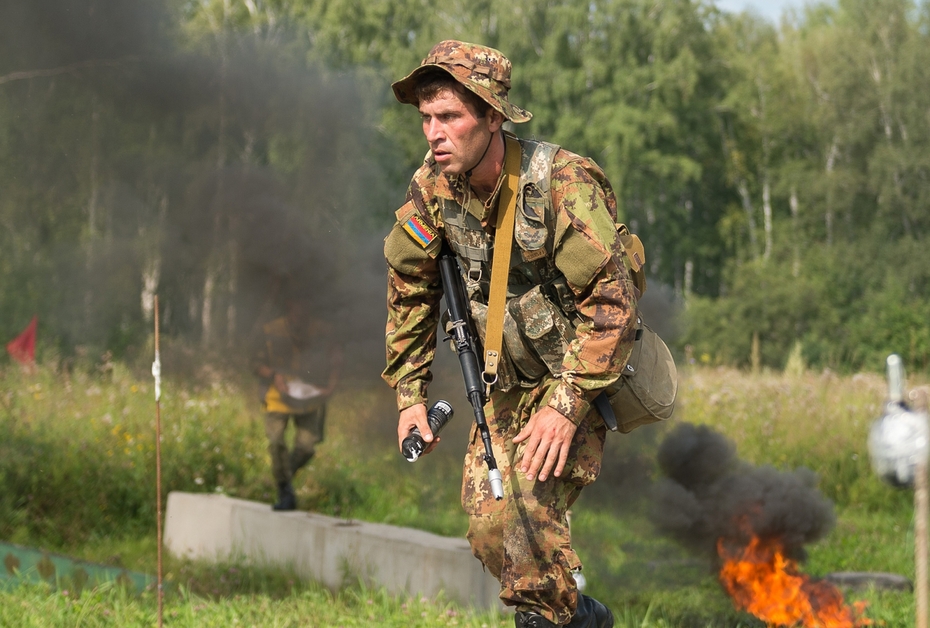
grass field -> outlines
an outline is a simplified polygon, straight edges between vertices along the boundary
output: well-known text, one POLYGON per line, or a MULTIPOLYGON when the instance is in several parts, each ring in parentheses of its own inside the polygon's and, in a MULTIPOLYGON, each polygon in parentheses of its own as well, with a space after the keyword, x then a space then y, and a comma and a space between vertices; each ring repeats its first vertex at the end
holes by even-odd
MULTIPOLYGON (((573 508, 572 526, 575 546, 584 563, 589 592, 614 608, 620 627, 763 626, 761 622, 734 609, 716 579, 712 563, 656 533, 649 519, 649 488, 656 477, 655 451, 675 422, 706 424, 732 441, 741 460, 786 471, 806 466, 819 476, 818 489, 836 505, 837 525, 824 539, 809 546, 804 571, 817 578, 836 571, 885 571, 913 577, 913 493, 883 484, 871 471, 865 442, 870 424, 880 413, 886 385, 879 375, 748 373, 725 369, 684 370, 676 416, 667 424, 648 426, 626 436, 610 435, 602 475, 573 508)), ((151 379, 120 364, 106 371, 60 373, 48 366, 28 375, 10 367, 0 372, 0 539, 150 573, 155 573, 154 406, 151 379)), ((298 493, 301 508, 338 516, 417 527, 445 535, 463 535, 467 524, 458 503, 460 464, 469 417, 456 418, 444 434, 442 449, 411 466, 398 455, 393 440, 396 418, 390 393, 380 382, 354 383, 338 392, 331 405, 326 438, 310 468, 301 474, 298 493)), ((288 574, 240 565, 205 565, 168 559, 165 569, 170 591, 164 606, 167 626, 511 626, 510 617, 477 613, 440 600, 395 599, 362 584, 333 593, 288 574)), ((216 378, 195 386, 166 382, 162 399, 164 491, 218 492, 268 502, 274 497, 260 415, 252 388, 216 378)), ((114 586, 83 592, 80 596, 41 582, 0 592, 0 626, 152 626, 156 607, 152 592, 135 597, 114 586)), ((913 595, 872 590, 848 593, 848 599, 868 602, 867 616, 879 626, 912 626, 913 595)))

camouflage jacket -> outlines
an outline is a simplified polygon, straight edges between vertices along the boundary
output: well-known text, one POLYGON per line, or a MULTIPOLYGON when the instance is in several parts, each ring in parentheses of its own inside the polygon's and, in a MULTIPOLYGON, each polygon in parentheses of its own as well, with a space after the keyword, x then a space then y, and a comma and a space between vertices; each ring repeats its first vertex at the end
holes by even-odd
MULTIPOLYGON (((551 256, 552 267, 564 277, 574 300, 574 334, 561 359, 561 364, 542 401, 577 423, 585 416, 595 395, 618 379, 632 348, 635 331, 635 300, 628 259, 616 231, 617 206, 613 191, 603 172, 593 161, 559 148, 553 159, 549 184, 552 212, 550 243, 545 249, 532 253, 551 256)), ((385 255, 388 267, 388 319, 386 329, 386 367, 382 376, 397 392, 398 410, 426 401, 426 390, 431 379, 430 367, 435 353, 439 305, 442 294, 437 260, 446 231, 441 206, 452 200, 482 223, 491 243, 501 183, 486 203, 476 200, 462 177, 445 177, 429 154, 409 185, 406 203, 396 213, 397 221, 385 240, 385 255)), ((528 260, 531 256, 515 244, 514 254, 528 260)), ((519 140, 524 153, 532 149, 531 142, 519 140)), ((533 213, 529 200, 525 199, 523 211, 533 213)))

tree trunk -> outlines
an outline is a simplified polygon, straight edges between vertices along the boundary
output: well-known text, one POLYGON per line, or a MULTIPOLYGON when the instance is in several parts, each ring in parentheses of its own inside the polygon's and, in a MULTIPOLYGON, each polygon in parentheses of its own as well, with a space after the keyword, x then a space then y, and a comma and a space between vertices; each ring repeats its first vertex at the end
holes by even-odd
POLYGON ((212 342, 213 328, 212 324, 213 304, 215 297, 215 290, 221 269, 221 256, 220 249, 223 203, 223 171, 226 160, 226 136, 227 118, 225 93, 228 73, 227 26, 230 4, 228 0, 223 1, 223 20, 217 29, 220 59, 218 129, 217 141, 216 186, 213 201, 213 230, 210 249, 207 260, 203 292, 203 304, 201 312, 202 344, 205 348, 212 342))
POLYGON ((826 161, 827 184, 828 186, 826 202, 825 217, 826 242, 828 246, 832 245, 833 239, 833 226, 834 220, 832 204, 833 204, 833 190, 834 182, 832 177, 835 166, 835 162, 838 155, 838 143, 835 137, 828 153, 826 161))
POLYGON ((764 178, 763 191, 763 212, 764 222, 765 244, 763 257, 767 260, 770 258, 773 246, 773 236, 772 213, 770 194, 770 185, 767 173, 764 178))
POLYGON ((792 186, 789 199, 792 221, 792 231, 793 235, 792 239, 793 245, 792 256, 792 276, 796 278, 800 276, 800 246, 798 241, 799 231, 799 205, 796 186, 792 186))
MULTIPOLYGON (((99 110, 96 96, 92 94, 91 99, 90 159, 89 184, 90 188, 87 207, 88 217, 86 261, 86 271, 89 277, 94 271, 96 247, 97 225, 97 214, 99 202, 99 110)), ((88 283, 83 296, 84 320, 84 330, 89 330, 93 323, 93 293, 88 283)))
POLYGON ((693 260, 689 259, 685 262, 684 284, 683 293, 686 300, 691 296, 693 289, 693 280, 694 264, 693 260))
POLYGON ((237 311, 236 300, 238 285, 238 248, 236 240, 231 234, 228 245, 228 297, 226 317, 227 327, 227 346, 233 347, 236 335, 237 319, 237 311))
POLYGON ((754 215, 754 210, 751 199, 746 180, 741 178, 738 183, 737 188, 741 198, 743 207, 747 217, 748 226, 752 258, 757 260, 758 256, 758 246, 756 234, 757 227, 754 215))
POLYGON ((143 317, 146 322, 152 322, 154 317, 155 297, 158 290, 162 262, 160 246, 161 233, 167 213, 168 199, 167 193, 162 193, 158 213, 158 220, 155 227, 154 242, 149 243, 149 257, 142 271, 143 286, 141 294, 141 304, 143 317))
POLYGON ((212 265, 207 268, 203 289, 203 299, 201 311, 201 325, 202 335, 201 340, 203 346, 208 347, 212 340, 212 310, 216 278, 215 270, 212 265))

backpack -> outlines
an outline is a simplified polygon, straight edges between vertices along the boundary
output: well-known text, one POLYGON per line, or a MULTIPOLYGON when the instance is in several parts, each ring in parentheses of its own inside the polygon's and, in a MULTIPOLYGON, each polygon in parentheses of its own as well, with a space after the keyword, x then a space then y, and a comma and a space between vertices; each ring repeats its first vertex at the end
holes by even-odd
MULTIPOLYGON (((642 313, 637 309, 636 318, 637 330, 633 350, 618 381, 595 398, 594 403, 610 430, 627 433, 640 426, 669 419, 673 415, 678 387, 678 374, 674 359, 665 342, 643 320, 642 313)), ((639 237, 631 232, 625 224, 617 222, 615 227, 629 263, 630 273, 637 301, 646 292, 645 263, 646 259, 644 247, 639 237)), ((552 161, 559 146, 540 142, 535 153, 543 153, 547 155, 548 168, 528 168, 531 177, 529 182, 548 192, 552 161)), ((545 194, 547 227, 551 229, 554 215, 550 193, 545 194)))

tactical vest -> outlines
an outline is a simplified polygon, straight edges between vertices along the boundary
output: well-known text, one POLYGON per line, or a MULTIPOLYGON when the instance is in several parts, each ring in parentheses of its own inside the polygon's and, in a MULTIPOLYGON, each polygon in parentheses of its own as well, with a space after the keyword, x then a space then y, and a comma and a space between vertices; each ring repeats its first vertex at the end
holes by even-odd
MULTIPOLYGON (((575 307, 574 296, 565 278, 555 265, 553 251, 555 217, 550 192, 550 179, 553 161, 560 147, 551 143, 520 139, 522 154, 520 175, 516 198, 515 230, 507 293, 507 306, 505 311, 503 356, 498 373, 500 390, 506 391, 516 386, 533 387, 548 373, 558 376, 567 346, 575 337, 574 327, 581 321, 575 307)), ((485 336, 493 241, 478 219, 453 199, 441 198, 439 203, 447 240, 458 257, 479 337, 485 336)))

